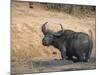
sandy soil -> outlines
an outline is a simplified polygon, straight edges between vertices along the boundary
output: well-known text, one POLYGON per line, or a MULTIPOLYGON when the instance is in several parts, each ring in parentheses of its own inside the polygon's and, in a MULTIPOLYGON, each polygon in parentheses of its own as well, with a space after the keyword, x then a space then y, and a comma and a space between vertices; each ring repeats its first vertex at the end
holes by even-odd
MULTIPOLYGON (((96 25, 95 20, 95 15, 92 15, 88 17, 80 17, 72 16, 68 14, 62 12, 58 12, 46 10, 35 4, 32 6, 35 8, 29 8, 28 6, 28 2, 12 2, 12 26, 11 24, 12 30, 12 43, 11 54, 12 54, 11 58, 12 65, 11 63, 12 71, 13 72, 18 72, 22 70, 20 62, 21 63, 25 63, 25 61, 28 61, 33 60, 31 61, 44 60, 61 59, 61 56, 59 50, 51 46, 49 47, 45 47, 42 45, 42 41, 43 35, 41 31, 41 27, 43 23, 47 21, 48 23, 48 28, 50 28, 52 30, 56 31, 60 30, 60 28, 59 24, 62 24, 65 30, 66 29, 70 29, 76 31, 86 32, 87 33, 91 36, 91 34, 89 32, 90 29, 92 32, 92 37, 94 45, 91 56, 95 58, 96 52, 95 45, 95 41, 96 35, 95 37, 96 28, 95 30, 96 25), (57 54, 53 54, 53 52, 57 52, 57 54), (17 68, 19 69, 18 71, 16 70, 17 68), (20 67, 17 66, 20 65, 20 67)), ((22 65, 24 71, 23 73, 24 73, 26 69, 23 66, 24 66, 26 65, 22 65)), ((32 70, 31 72, 35 72, 35 68, 34 70, 30 69, 32 70)), ((28 68, 28 72, 30 72, 30 71, 28 68)), ((94 67, 95 69, 95 64, 94 67)), ((27 64, 26 66, 27 67, 27 64)))

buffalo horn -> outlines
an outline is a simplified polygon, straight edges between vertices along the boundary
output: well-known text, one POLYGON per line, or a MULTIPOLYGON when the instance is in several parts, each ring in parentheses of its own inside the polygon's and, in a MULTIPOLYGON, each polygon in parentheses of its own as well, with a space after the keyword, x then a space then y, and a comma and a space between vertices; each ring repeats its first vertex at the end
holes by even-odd
POLYGON ((46 24, 49 22, 45 22, 42 27, 42 31, 44 35, 45 34, 47 33, 46 24))

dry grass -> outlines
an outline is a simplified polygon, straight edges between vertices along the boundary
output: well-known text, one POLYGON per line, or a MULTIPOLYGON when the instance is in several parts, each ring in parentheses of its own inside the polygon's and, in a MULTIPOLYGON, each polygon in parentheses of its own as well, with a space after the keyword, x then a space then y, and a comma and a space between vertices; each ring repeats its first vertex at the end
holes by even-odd
POLYGON ((12 55, 12 62, 16 61, 31 60, 35 60, 46 59, 44 60, 52 59, 57 58, 55 59, 60 59, 61 57, 60 52, 55 48, 51 46, 49 47, 45 47, 43 46, 41 41, 43 37, 43 35, 41 31, 41 27, 44 22, 48 21, 49 23, 49 28, 55 31, 61 30, 60 29, 59 24, 61 23, 63 25, 64 29, 70 29, 76 31, 80 31, 88 33, 89 28, 91 31, 92 29, 93 38, 94 42, 94 46, 92 54, 92 56, 95 56, 95 16, 93 16, 81 18, 74 17, 70 15, 66 14, 62 12, 56 12, 44 10, 44 9, 39 7, 39 6, 34 4, 32 9, 28 8, 28 3, 26 2, 13 2, 12 5, 12 26, 11 24, 12 30, 12 51, 11 49, 12 55), (53 52, 57 52, 56 56, 55 54, 54 56, 53 52))

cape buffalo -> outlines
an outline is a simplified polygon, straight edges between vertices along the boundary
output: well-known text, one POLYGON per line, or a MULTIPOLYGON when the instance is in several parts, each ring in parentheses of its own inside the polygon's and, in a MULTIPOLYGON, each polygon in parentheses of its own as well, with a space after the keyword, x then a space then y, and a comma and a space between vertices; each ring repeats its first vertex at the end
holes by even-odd
POLYGON ((42 44, 45 46, 49 46, 51 45, 59 49, 61 53, 62 58, 63 60, 68 59, 73 60, 71 61, 85 62, 89 60, 92 49, 93 43, 91 37, 88 36, 88 34, 81 32, 75 32, 71 30, 64 30, 61 24, 60 23, 61 29, 61 30, 57 32, 54 32, 46 28, 46 26, 48 22, 45 22, 42 27, 42 31, 44 35, 44 37, 42 41, 42 44))

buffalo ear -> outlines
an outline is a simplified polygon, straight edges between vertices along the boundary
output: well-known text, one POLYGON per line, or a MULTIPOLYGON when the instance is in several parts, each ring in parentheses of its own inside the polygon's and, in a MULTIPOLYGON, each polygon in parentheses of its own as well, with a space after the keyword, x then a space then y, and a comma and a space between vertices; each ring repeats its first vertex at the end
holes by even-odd
POLYGON ((48 30, 46 28, 46 24, 49 22, 45 22, 42 26, 42 29, 41 29, 44 35, 45 34, 46 34, 48 30))

